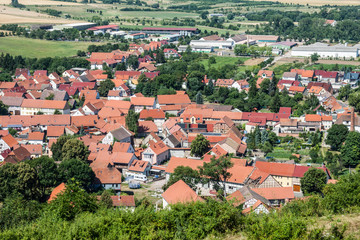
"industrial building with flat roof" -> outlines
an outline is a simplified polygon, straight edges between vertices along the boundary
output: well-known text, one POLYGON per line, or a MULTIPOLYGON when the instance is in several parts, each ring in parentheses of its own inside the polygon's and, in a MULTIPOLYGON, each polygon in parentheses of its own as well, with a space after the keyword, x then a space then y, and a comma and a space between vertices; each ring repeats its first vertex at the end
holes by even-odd
POLYGON ((80 30, 85 30, 89 28, 94 27, 98 24, 95 23, 75 23, 71 24, 57 25, 53 26, 54 31, 55 30, 61 30, 65 29, 74 28, 80 30))
POLYGON ((359 56, 359 51, 360 45, 355 45, 351 47, 346 45, 340 44, 335 45, 331 46, 329 44, 321 43, 316 43, 314 44, 301 46, 292 48, 291 55, 295 57, 309 57, 314 54, 317 53, 320 57, 321 58, 343 58, 347 59, 356 58, 359 56))

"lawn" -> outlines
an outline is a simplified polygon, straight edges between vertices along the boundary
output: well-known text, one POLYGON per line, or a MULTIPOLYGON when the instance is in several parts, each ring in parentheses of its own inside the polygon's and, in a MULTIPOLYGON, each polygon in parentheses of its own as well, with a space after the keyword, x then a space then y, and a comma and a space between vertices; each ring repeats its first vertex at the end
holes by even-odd
POLYGON ((283 149, 279 149, 275 148, 273 151, 273 152, 267 154, 266 156, 268 157, 272 157, 279 160, 289 160, 289 159, 292 155, 292 153, 288 150, 283 149))
MULTIPOLYGON (((216 63, 211 65, 211 66, 216 68, 218 69, 223 66, 227 64, 237 64, 237 61, 240 59, 244 61, 248 60, 250 58, 248 57, 230 57, 214 56, 216 60, 216 63)), ((199 62, 204 65, 207 70, 208 68, 208 59, 204 59, 199 62)))
POLYGON ((86 42, 80 42, 58 41, 51 41, 35 39, 24 38, 18 37, 4 37, 0 39, 0 52, 7 53, 15 56, 20 55, 24 57, 35 57, 39 58, 44 57, 52 57, 56 56, 63 57, 68 57, 76 55, 78 50, 86 50, 89 45, 94 44, 98 44, 100 43, 86 42))

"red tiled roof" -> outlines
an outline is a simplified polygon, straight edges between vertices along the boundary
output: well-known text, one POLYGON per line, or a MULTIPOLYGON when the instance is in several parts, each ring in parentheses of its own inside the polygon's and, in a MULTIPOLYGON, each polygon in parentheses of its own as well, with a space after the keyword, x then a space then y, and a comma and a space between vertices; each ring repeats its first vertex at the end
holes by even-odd
POLYGON ((272 162, 268 162, 256 161, 255 166, 262 171, 271 174, 269 175, 282 176, 292 177, 294 172, 295 166, 294 164, 289 164, 272 162))
POLYGON ((193 202, 198 201, 205 201, 195 193, 195 191, 190 188, 183 180, 179 180, 179 181, 170 186, 162 195, 162 196, 168 204, 185 203, 193 202))
POLYGON ((29 132, 28 139, 28 140, 41 141, 45 140, 44 139, 44 133, 40 132, 31 132, 30 134, 29 132))
POLYGON ((189 167, 195 170, 198 170, 198 167, 203 166, 204 161, 202 160, 191 159, 185 158, 171 157, 171 158, 165 170, 166 173, 173 173, 176 167, 177 168, 179 166, 189 167))
POLYGON ((10 134, 7 135, 1 138, 2 140, 6 142, 7 145, 11 148, 12 148, 18 144, 17 140, 10 134))
POLYGON ((47 129, 47 136, 50 137, 59 137, 64 134, 65 130, 65 127, 63 126, 48 126, 47 129))
POLYGON ((48 202, 50 202, 56 199, 57 195, 58 195, 64 192, 66 188, 66 187, 65 183, 61 183, 61 184, 54 188, 52 192, 51 193, 50 198, 49 196, 48 202))
POLYGON ((165 119, 165 112, 159 109, 144 109, 140 112, 139 119, 145 119, 150 117, 154 119, 165 119))
POLYGON ((136 206, 135 203, 134 195, 121 195, 119 196, 111 196, 111 198, 113 202, 113 206, 119 207, 117 206, 130 207, 134 207, 136 206))
POLYGON ((21 107, 24 108, 33 108, 52 109, 65 109, 67 102, 65 101, 47 100, 40 100, 28 99, 24 99, 22 104, 21 107))
POLYGON ((155 98, 153 97, 131 97, 130 100, 131 104, 135 106, 153 106, 155 102, 155 98))
POLYGON ((189 99, 188 95, 184 94, 186 95, 159 95, 157 96, 158 100, 158 103, 161 105, 167 105, 184 104, 191 103, 190 99, 189 99))
POLYGON ((269 200, 276 200, 291 199, 295 199, 293 189, 292 187, 273 187, 271 188, 252 188, 253 191, 259 194, 265 198, 269 200))

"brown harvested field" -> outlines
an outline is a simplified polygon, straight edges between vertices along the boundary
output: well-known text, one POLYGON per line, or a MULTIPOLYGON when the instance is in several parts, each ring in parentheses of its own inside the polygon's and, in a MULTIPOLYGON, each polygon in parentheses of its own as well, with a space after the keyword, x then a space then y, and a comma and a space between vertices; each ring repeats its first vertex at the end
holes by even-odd
MULTIPOLYGON (((43 0, 18 0, 19 3, 25 5, 80 5, 82 4, 71 2, 63 2, 59 1, 43 0)), ((11 3, 11 0, 0 0, 0 4, 4 4, 7 5, 11 3)))
MULTIPOLYGON (((284 3, 288 3, 297 4, 306 5, 306 4, 315 6, 328 5, 360 5, 360 0, 276 0, 279 2, 284 3)), ((257 1, 265 1, 263 0, 254 0, 257 1)), ((264 0, 267 1, 275 1, 273 0, 264 0)))
POLYGON ((352 61, 336 60, 319 60, 315 63, 328 64, 334 64, 345 65, 349 65, 360 66, 360 62, 356 61, 352 61))
POLYGON ((247 60, 244 62, 245 67, 246 66, 251 66, 259 64, 265 60, 265 58, 255 58, 247 60))
POLYGON ((48 24, 55 23, 53 24, 67 23, 71 23, 76 22, 78 21, 64 19, 51 16, 44 14, 28 11, 18 9, 4 6, 0 6, 0 24, 25 23, 44 23, 48 24))

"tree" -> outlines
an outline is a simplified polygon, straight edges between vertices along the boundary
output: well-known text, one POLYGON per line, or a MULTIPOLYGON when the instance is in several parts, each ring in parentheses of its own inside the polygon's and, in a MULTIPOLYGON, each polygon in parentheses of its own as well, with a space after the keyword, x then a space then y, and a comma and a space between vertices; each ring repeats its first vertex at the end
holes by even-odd
POLYGON ((270 108, 271 111, 277 113, 279 110, 281 106, 281 100, 278 93, 277 92, 273 98, 272 97, 270 108))
POLYGON ((59 177, 62 182, 68 183, 72 181, 74 179, 78 182, 79 182, 81 186, 86 188, 90 186, 92 183, 95 177, 95 175, 90 166, 82 161, 77 159, 68 159, 70 160, 65 160, 60 164, 58 169, 59 173, 59 177))
POLYGON ((180 180, 182 180, 190 187, 194 190, 196 190, 196 184, 200 182, 200 175, 198 171, 191 168, 187 166, 179 166, 174 169, 174 173, 171 174, 170 177, 169 181, 163 186, 163 189, 164 191, 169 187, 175 183, 180 180))
POLYGON ((332 150, 339 150, 346 139, 347 136, 349 132, 348 127, 342 124, 334 124, 328 131, 327 133, 326 144, 330 145, 332 150))
POLYGON ((37 201, 41 195, 38 178, 36 171, 28 164, 24 162, 17 164, 12 164, 8 163, 0 167, 0 201, 1 201, 10 196, 16 194, 20 194, 24 198, 28 200, 32 199, 37 201))
POLYGON ((74 219, 76 215, 82 212, 93 212, 97 209, 96 200, 95 198, 89 195, 86 191, 82 189, 78 183, 71 182, 65 186, 66 188, 63 193, 57 195, 57 196, 50 204, 50 209, 59 217, 65 220, 70 220, 74 219))
POLYGON ((359 112, 360 110, 360 92, 358 91, 355 92, 350 94, 348 100, 349 104, 355 108, 353 109, 357 112, 359 112))
POLYGON ((28 164, 24 162, 22 162, 18 164, 17 175, 17 181, 15 187, 18 193, 19 192, 26 199, 38 200, 41 196, 40 186, 38 177, 37 173, 34 168, 33 168, 28 164))
POLYGON ((57 166, 53 159, 46 156, 41 157, 29 160, 28 163, 37 173, 39 181, 39 183, 42 189, 43 194, 44 193, 46 189, 52 187, 56 186, 59 182, 58 181, 58 171, 57 166))
POLYGON ((322 192, 325 186, 327 181, 327 177, 325 172, 323 170, 315 168, 310 168, 304 175, 304 177, 300 179, 301 184, 301 188, 304 193, 307 194, 319 193, 322 194, 322 192))
POLYGON ((210 162, 208 163, 204 162, 203 166, 199 168, 200 176, 204 178, 205 181, 207 181, 211 182, 214 186, 215 190, 218 191, 219 195, 224 197, 225 199, 226 197, 226 191, 225 182, 227 182, 232 175, 228 170, 234 165, 231 161, 231 157, 223 155, 218 158, 214 157, 212 157, 210 162))
POLYGON ((195 139, 191 142, 191 155, 193 155, 199 157, 203 156, 209 149, 210 148, 210 144, 208 140, 201 134, 198 134, 195 139))
POLYGON ((216 62, 216 58, 214 56, 210 56, 212 57, 209 57, 208 61, 209 65, 215 64, 216 62))
POLYGON ((203 104, 203 98, 201 92, 199 91, 196 96, 196 103, 199 104, 203 104))
POLYGON ((126 62, 128 66, 135 70, 139 66, 138 57, 134 55, 130 55, 126 62))
POLYGON ((156 55, 156 63, 164 63, 166 62, 164 53, 162 49, 159 49, 159 50, 156 55))
POLYGON ((68 140, 74 138, 70 135, 63 135, 59 137, 55 143, 51 145, 52 156, 55 161, 62 161, 62 150, 63 146, 68 140))
POLYGON ((0 101, 0 115, 8 115, 8 106, 5 105, 5 103, 4 105, 2 101, 0 101))
POLYGON ((138 123, 139 115, 137 112, 136 114, 134 110, 129 110, 128 114, 127 115, 125 121, 126 119, 126 127, 136 135, 138 131, 138 123))
POLYGON ((17 130, 13 128, 8 128, 9 133, 13 136, 16 137, 17 135, 17 130))
POLYGON ((62 150, 62 158, 63 160, 72 159, 76 159, 86 162, 88 157, 89 153, 87 146, 85 146, 83 142, 77 139, 71 138, 73 139, 70 139, 63 145, 62 150))
POLYGON ((356 132, 349 132, 346 138, 345 143, 342 147, 341 150, 341 158, 343 161, 345 166, 348 167, 354 167, 360 163, 360 133, 356 132))
POLYGON ((319 60, 319 56, 320 57, 317 53, 313 53, 315 54, 312 54, 310 58, 312 63, 314 63, 319 60))
POLYGON ((265 154, 269 153, 273 151, 273 146, 267 141, 266 143, 262 145, 261 149, 265 154))
POLYGON ((112 208, 113 206, 113 201, 112 201, 110 193, 106 190, 101 194, 100 201, 100 205, 105 208, 112 208))
POLYGON ((112 90, 115 86, 114 82, 109 79, 105 79, 107 80, 101 82, 99 87, 98 89, 100 96, 105 97, 107 97, 109 90, 112 90))

